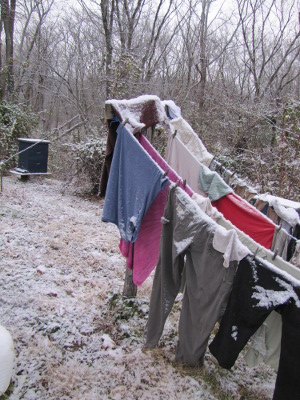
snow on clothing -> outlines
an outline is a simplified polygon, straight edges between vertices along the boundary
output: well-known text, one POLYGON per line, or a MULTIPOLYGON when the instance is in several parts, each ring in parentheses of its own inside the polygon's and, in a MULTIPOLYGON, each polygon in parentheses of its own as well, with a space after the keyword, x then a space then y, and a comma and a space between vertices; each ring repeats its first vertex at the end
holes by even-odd
POLYGON ((128 100, 109 100, 104 103, 107 105, 111 105, 115 113, 121 122, 128 119, 127 125, 127 129, 132 133, 139 132, 142 128, 146 128, 155 125, 159 123, 166 123, 168 120, 164 107, 159 97, 152 95, 143 95, 136 98, 128 100))
POLYGON ((201 164, 200 169, 198 184, 199 188, 205 193, 207 194, 211 201, 217 200, 225 196, 225 195, 233 192, 233 189, 229 187, 216 171, 212 171, 207 167, 201 164))
POLYGON ((176 135, 182 142, 186 147, 194 156, 198 161, 207 166, 209 166, 214 156, 208 152, 206 148, 199 137, 188 123, 188 122, 181 117, 179 117, 170 121, 170 126, 174 135, 176 131, 176 135))
MULTIPOLYGON (((194 193, 192 197, 193 200, 195 201, 202 211, 215 221, 216 221, 223 217, 223 216, 216 208, 212 206, 210 199, 206 197, 204 197, 196 193, 194 193)), ((234 229, 234 227, 231 228, 234 229)))
POLYGON ((252 238, 258 243, 269 249, 271 248, 275 230, 275 225, 256 209, 244 200, 235 194, 231 193, 212 203, 224 216, 224 217, 232 222, 236 227, 244 232, 252 238))
POLYGON ((163 223, 160 247, 160 256, 155 273, 150 302, 149 317, 146 329, 146 347, 152 348, 157 345, 162 334, 165 322, 171 310, 182 283, 182 274, 186 258, 186 283, 179 325, 179 340, 176 352, 176 360, 194 366, 202 364, 210 333, 218 319, 224 311, 235 272, 236 263, 231 262, 229 268, 223 268, 223 254, 215 250, 212 243, 217 224, 205 214, 189 196, 179 188, 171 187, 169 193, 162 222, 163 223))
POLYGON ((168 139, 165 158, 167 162, 176 172, 180 176, 185 179, 193 191, 200 194, 205 196, 204 192, 198 188, 198 183, 200 167, 200 163, 191 152, 187 148, 178 137, 171 134, 168 139))
POLYGON ((168 116, 171 120, 172 119, 176 118, 181 117, 181 111, 180 107, 175 104, 174 101, 170 100, 166 100, 162 101, 162 103, 166 108, 167 106, 167 110, 168 116))
POLYGON ((211 352, 217 359, 222 368, 230 369, 234 364, 239 354, 255 331, 261 326, 269 314, 274 310, 278 311, 282 316, 282 334, 280 358, 273 400, 293 400, 299 398, 300 388, 300 344, 299 340, 300 320, 300 283, 271 265, 264 263, 257 259, 253 260, 248 256, 240 262, 235 276, 231 294, 226 310, 220 324, 219 330, 209 347, 211 352))
POLYGON ((142 147, 136 139, 126 128, 119 125, 117 132, 117 138, 107 187, 102 216, 102 221, 115 223, 119 228, 121 237, 128 242, 134 242, 136 241, 142 220, 153 201, 161 190, 165 188, 168 178, 163 176, 163 170, 159 167, 142 147))
POLYGON ((125 121, 127 117, 128 119, 127 129, 135 133, 144 127, 151 127, 158 123, 163 123, 167 118, 164 109, 164 107, 160 100, 157 96, 141 96, 131 100, 110 100, 105 102, 105 106, 111 106, 116 117, 115 119, 108 119, 108 134, 107 139, 105 160, 102 166, 100 175, 99 192, 99 196, 105 196, 108 179, 115 145, 117 135, 116 131, 120 121, 125 121))
MULTIPOLYGON (((123 256, 127 257, 127 266, 133 269, 133 281, 136 285, 140 285, 145 281, 157 264, 159 253, 159 248, 162 225, 161 224, 161 218, 163 215, 168 192, 168 184, 165 189, 161 191, 151 205, 142 222, 138 237, 134 244, 125 242, 121 238, 120 245, 120 249, 123 256)), ((192 197, 193 191, 186 185, 184 186, 180 177, 170 167, 166 162, 143 135, 138 135, 137 138, 142 146, 152 158, 164 171, 168 171, 167 175, 170 181, 174 182, 179 181, 178 185, 192 197)))

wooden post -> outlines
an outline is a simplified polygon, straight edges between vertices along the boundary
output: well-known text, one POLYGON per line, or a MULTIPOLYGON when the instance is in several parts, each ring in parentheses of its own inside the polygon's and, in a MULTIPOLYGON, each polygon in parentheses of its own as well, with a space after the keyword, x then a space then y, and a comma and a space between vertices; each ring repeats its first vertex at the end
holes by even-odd
POLYGON ((126 268, 124 284, 123 291, 123 296, 126 297, 136 297, 137 293, 137 287, 133 282, 133 270, 128 268, 126 268))

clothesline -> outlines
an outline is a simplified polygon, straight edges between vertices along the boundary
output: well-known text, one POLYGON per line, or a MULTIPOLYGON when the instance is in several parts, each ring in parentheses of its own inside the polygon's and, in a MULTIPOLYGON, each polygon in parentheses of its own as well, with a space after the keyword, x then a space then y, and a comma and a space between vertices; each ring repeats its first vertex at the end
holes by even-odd
MULTIPOLYGON (((211 156, 205 152, 198 137, 196 145, 193 132, 184 144, 179 140, 180 132, 174 137, 170 134, 165 161, 142 134, 134 131, 132 124, 119 124, 111 124, 108 139, 109 163, 104 170, 108 175, 107 190, 102 219, 118 223, 121 237, 120 250, 129 260, 131 248, 131 264, 137 284, 141 284, 151 269, 156 267, 150 302, 149 318, 146 330, 146 345, 151 348, 158 343, 167 318, 181 284, 184 261, 186 258, 186 286, 179 326, 179 341, 176 353, 176 359, 192 365, 202 364, 211 330, 226 308, 234 310, 243 302, 227 301, 232 287, 233 296, 239 293, 240 286, 247 291, 246 307, 251 308, 253 334, 258 337, 263 320, 265 332, 277 333, 275 349, 280 348, 281 332, 278 324, 282 322, 283 330, 282 339, 283 347, 281 352, 270 352, 269 333, 264 334, 265 348, 269 349, 267 354, 257 355, 257 348, 250 358, 257 363, 260 356, 266 362, 279 363, 278 376, 275 387, 275 397, 278 393, 294 397, 298 392, 297 377, 295 380, 294 365, 298 374, 300 367, 298 362, 300 349, 287 333, 286 326, 291 330, 296 330, 300 313, 294 303, 299 302, 300 270, 260 245, 238 229, 211 205, 209 198, 201 196, 198 172, 200 168, 199 160, 191 153, 198 148, 199 156, 206 155, 206 163, 211 156), (285 318, 274 319, 275 310, 279 307, 285 318), (261 301, 268 301, 277 306, 271 308, 261 301), (184 185, 183 175, 192 189, 188 194, 189 185, 184 185), (248 285, 251 280, 258 286, 248 285), (142 258, 149 254, 149 259, 142 258), (294 318, 289 317, 291 311, 294 318)), ((235 352, 240 353, 250 336, 240 320, 234 321, 235 330, 227 335, 223 331, 233 326, 231 319, 225 317, 222 328, 211 350, 222 366, 226 368, 230 365, 222 362, 219 341, 238 340, 235 352), (240 332, 245 341, 240 341, 240 332)), ((223 197, 232 203, 232 207, 245 207, 244 213, 249 212, 250 220, 253 215, 271 231, 275 232, 276 225, 249 203, 230 192, 223 197)), ((149 127, 153 121, 148 117, 149 127)), ((121 122, 126 119, 120 115, 121 122)))

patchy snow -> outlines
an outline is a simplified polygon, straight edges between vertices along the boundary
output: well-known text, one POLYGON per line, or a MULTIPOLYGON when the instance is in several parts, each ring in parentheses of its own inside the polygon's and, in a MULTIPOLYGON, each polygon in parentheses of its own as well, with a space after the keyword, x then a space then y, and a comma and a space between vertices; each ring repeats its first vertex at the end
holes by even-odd
POLYGON ((238 336, 238 330, 237 326, 232 326, 232 335, 231 333, 232 338, 236 341, 238 336))
POLYGON ((11 383, 5 398, 12 400, 44 400, 71 399, 92 400, 119 399, 168 400, 199 399, 214 400, 227 397, 232 399, 249 398, 272 399, 276 375, 274 371, 264 364, 254 368, 247 367, 241 354, 231 372, 220 368, 208 350, 203 368, 187 368, 174 362, 181 302, 179 297, 166 324, 159 348, 149 351, 143 350, 143 335, 148 313, 153 273, 138 290, 137 299, 124 299, 121 295, 124 281, 125 261, 119 254, 119 233, 114 225, 101 222, 102 200, 85 199, 66 192, 62 183, 52 179, 35 177, 24 183, 9 175, 3 179, 3 191, 0 195, 0 248, 1 258, 0 277, 1 281, 0 322, 12 335, 15 347, 15 359, 11 383))
POLYGON ((276 277, 276 281, 284 289, 279 291, 269 290, 257 285, 254 288, 254 292, 251 298, 255 298, 259 302, 254 307, 260 307, 267 308, 271 307, 273 309, 288 302, 289 300, 293 299, 297 307, 300 308, 300 301, 292 285, 276 277))

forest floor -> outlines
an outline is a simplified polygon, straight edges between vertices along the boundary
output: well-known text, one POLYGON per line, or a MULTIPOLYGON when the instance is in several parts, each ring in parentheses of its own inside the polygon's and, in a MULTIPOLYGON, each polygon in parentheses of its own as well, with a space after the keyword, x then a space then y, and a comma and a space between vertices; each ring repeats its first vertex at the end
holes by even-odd
POLYGON ((118 250, 119 234, 115 225, 101 223, 103 200, 85 197, 66 189, 63 183, 50 178, 35 178, 23 183, 15 177, 9 176, 3 178, 3 189, 0 195, 0 324, 6 327, 13 337, 15 349, 15 363, 10 387, 0 399, 54 400, 143 399, 173 400, 180 399, 230 400, 237 399, 272 399, 276 373, 264 364, 251 369, 247 366, 241 354, 232 370, 228 371, 219 367, 207 349, 204 366, 200 368, 188 368, 175 363, 174 358, 177 339, 177 327, 181 304, 179 295, 168 320, 158 348, 150 351, 143 351, 143 332, 146 325, 153 275, 138 290, 137 298, 131 299, 122 298, 125 269, 125 261, 118 250))

